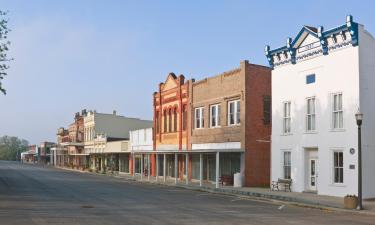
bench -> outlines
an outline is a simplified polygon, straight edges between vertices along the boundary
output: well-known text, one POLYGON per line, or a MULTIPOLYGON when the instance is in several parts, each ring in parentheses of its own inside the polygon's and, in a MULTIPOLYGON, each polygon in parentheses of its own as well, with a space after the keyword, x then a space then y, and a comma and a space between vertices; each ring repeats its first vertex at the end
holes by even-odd
POLYGON ((221 185, 233 185, 233 176, 231 175, 223 175, 219 177, 219 183, 221 183, 221 185))
POLYGON ((278 181, 272 181, 271 188, 272 191, 278 191, 282 189, 282 186, 285 192, 288 190, 291 192, 292 179, 283 179, 279 178, 278 181))

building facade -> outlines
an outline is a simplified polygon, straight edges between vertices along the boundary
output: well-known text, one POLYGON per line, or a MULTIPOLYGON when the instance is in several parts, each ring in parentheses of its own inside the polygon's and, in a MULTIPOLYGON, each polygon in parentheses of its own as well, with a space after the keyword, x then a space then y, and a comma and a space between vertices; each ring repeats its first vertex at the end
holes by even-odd
POLYGON ((63 128, 65 127, 60 127, 57 132, 57 144, 53 151, 53 158, 55 166, 68 166, 72 168, 80 169, 82 170, 88 168, 88 155, 84 153, 84 115, 86 114, 86 110, 82 110, 81 114, 78 111, 75 115, 73 123, 69 125, 68 129, 63 128))
POLYGON ((153 94, 154 124, 154 136, 153 147, 155 151, 163 153, 151 156, 152 170, 151 172, 152 176, 162 176, 163 172, 162 168, 165 160, 167 168, 171 168, 166 171, 168 177, 178 177, 182 180, 186 174, 187 164, 186 155, 182 154, 177 154, 177 161, 174 154, 163 154, 168 152, 185 151, 190 149, 190 122, 190 112, 189 89, 192 80, 185 81, 185 77, 181 75, 177 77, 174 73, 169 73, 165 82, 159 84, 159 90, 153 94), (175 174, 175 168, 177 164, 177 174, 175 174))
POLYGON ((271 124, 270 115, 271 93, 271 73, 268 67, 251 64, 246 61, 242 61, 240 67, 216 76, 197 81, 193 79, 186 81, 182 75, 177 77, 173 74, 169 74, 165 82, 159 85, 159 92, 154 93, 154 151, 156 155, 156 161, 151 160, 152 164, 155 169, 157 176, 163 176, 165 180, 172 177, 176 180, 194 181, 215 183, 218 188, 219 181, 233 184, 234 173, 240 173, 244 184, 248 186, 268 186, 270 181, 269 169, 270 163, 270 144, 271 124))
POLYGON ((90 167, 92 170, 105 172, 108 171, 118 172, 122 168, 125 172, 125 168, 119 165, 119 161, 123 154, 127 154, 128 148, 129 132, 132 130, 152 127, 153 123, 152 121, 126 117, 117 115, 115 110, 112 114, 99 113, 95 111, 88 111, 84 117, 84 153, 90 156, 90 167), (112 143, 117 142, 119 143, 112 143))
POLYGON ((38 150, 37 153, 38 163, 43 164, 49 164, 51 159, 51 148, 53 148, 56 144, 52 142, 44 141, 45 142, 41 142, 39 147, 36 149, 38 150))
POLYGON ((122 167, 123 165, 123 170, 128 169, 128 173, 133 174, 133 175, 138 174, 142 176, 151 176, 151 159, 153 155, 153 128, 148 128, 146 129, 141 129, 130 131, 130 137, 129 146, 130 154, 123 154, 120 163, 122 167))
POLYGON ((345 24, 325 31, 322 26, 317 28, 304 26, 294 39, 288 38, 286 46, 272 50, 267 45, 266 55, 271 67, 273 67, 272 74, 272 181, 281 178, 292 179, 292 190, 298 192, 308 191, 324 195, 343 196, 350 194, 357 194, 358 178, 358 158, 357 127, 355 117, 355 113, 359 110, 364 113, 362 142, 363 174, 363 198, 375 197, 375 181, 372 176, 374 169, 373 163, 375 159, 375 140, 372 136, 375 130, 375 120, 372 116, 375 112, 375 105, 371 99, 375 94, 374 86, 375 40, 361 25, 353 21, 352 17, 348 16, 345 24))
POLYGON ((192 83, 191 89, 192 115, 191 133, 192 165, 192 178, 199 179, 199 154, 193 154, 197 151, 203 153, 203 180, 217 181, 216 176, 233 178, 234 173, 242 173, 243 184, 247 186, 268 186, 270 179, 270 150, 271 120, 270 116, 271 92, 271 72, 269 67, 251 64, 246 60, 241 62, 239 67, 221 74, 198 81, 192 83), (216 171, 216 163, 219 163, 219 171, 216 171))

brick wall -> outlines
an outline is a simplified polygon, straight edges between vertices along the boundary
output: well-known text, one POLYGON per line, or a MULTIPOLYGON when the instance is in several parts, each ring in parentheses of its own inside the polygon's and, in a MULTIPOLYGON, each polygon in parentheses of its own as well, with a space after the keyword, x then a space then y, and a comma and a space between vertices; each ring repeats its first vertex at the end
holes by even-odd
POLYGON ((246 111, 245 142, 245 160, 246 164, 245 169, 245 186, 269 186, 270 180, 270 146, 271 124, 264 124, 263 100, 265 96, 271 96, 271 70, 267 67, 256 65, 246 63, 245 67, 246 69, 246 80, 245 93, 246 111))

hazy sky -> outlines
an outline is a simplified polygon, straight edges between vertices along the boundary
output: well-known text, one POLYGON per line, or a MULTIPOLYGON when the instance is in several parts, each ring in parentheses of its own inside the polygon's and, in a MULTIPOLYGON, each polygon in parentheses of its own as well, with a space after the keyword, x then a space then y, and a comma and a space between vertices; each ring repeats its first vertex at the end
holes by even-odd
POLYGON ((72 123, 74 113, 84 108, 95 109, 100 112, 111 112, 115 109, 122 115, 147 119, 152 119, 152 94, 157 88, 159 82, 163 82, 169 72, 184 74, 186 78, 200 78, 217 74, 239 66, 240 60, 248 59, 252 63, 267 65, 263 49, 267 43, 273 48, 284 45, 287 37, 294 37, 304 25, 323 26, 327 29, 344 24, 346 14, 352 14, 355 21, 364 24, 367 30, 375 35, 375 17, 374 13, 375 1, 300 1, 183 1, 111 1, 107 0, 103 1, 66 0, 62 1, 11 0, 7 1, 0 0, 1 10, 9 10, 10 27, 12 31, 10 38, 12 42, 10 54, 14 59, 4 84, 8 92, 6 96, 0 95, 0 135, 15 135, 35 143, 45 140, 55 141, 56 128, 72 123))

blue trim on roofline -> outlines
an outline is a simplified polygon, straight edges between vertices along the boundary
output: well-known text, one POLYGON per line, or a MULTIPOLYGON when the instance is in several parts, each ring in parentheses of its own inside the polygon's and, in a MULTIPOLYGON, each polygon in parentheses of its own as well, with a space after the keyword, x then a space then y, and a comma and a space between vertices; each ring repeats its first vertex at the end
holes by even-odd
POLYGON ((290 54, 291 58, 291 64, 295 64, 296 60, 295 58, 296 48, 293 47, 305 31, 314 36, 318 38, 321 44, 323 55, 328 55, 328 45, 327 38, 334 34, 336 34, 345 31, 349 31, 351 36, 351 42, 352 46, 358 46, 358 23, 353 22, 353 17, 349 14, 346 19, 346 23, 335 28, 330 29, 326 31, 324 31, 322 26, 319 28, 317 33, 316 33, 304 26, 297 35, 295 39, 292 42, 291 38, 288 38, 287 45, 271 50, 269 46, 266 46, 265 53, 268 60, 271 68, 273 68, 274 64, 273 60, 273 56, 280 53, 285 53, 287 50, 290 54))

